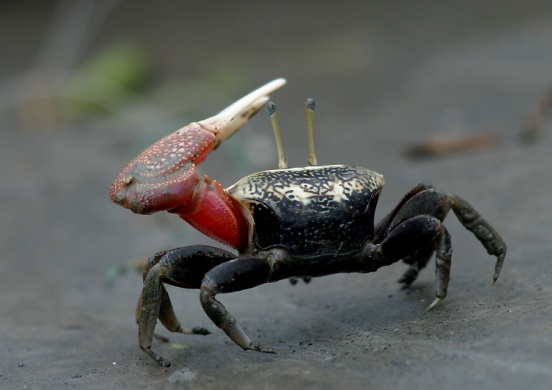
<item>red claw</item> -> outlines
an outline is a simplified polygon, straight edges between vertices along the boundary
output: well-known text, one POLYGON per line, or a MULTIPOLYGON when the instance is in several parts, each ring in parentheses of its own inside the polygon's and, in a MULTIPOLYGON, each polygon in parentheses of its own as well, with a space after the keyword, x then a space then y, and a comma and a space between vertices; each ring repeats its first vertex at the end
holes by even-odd
POLYGON ((153 144, 132 160, 121 172, 112 185, 110 193, 112 201, 138 214, 148 214, 159 211, 170 210, 178 207, 185 211, 184 206, 190 202, 194 195, 194 189, 203 180, 197 175, 195 166, 203 161, 216 144, 216 138, 213 133, 205 130, 198 124, 194 123, 176 131, 153 144))
POLYGON ((112 201, 138 214, 149 214, 159 211, 167 211, 178 215, 205 234, 239 250, 244 249, 248 242, 251 222, 249 214, 240 203, 226 193, 216 181, 211 182, 207 177, 200 177, 196 171, 196 165, 202 162, 212 150, 237 130, 268 101, 267 94, 285 85, 285 80, 277 79, 250 93, 213 117, 202 121, 190 124, 168 135, 149 147, 132 160, 121 172, 111 186, 110 195, 112 201))

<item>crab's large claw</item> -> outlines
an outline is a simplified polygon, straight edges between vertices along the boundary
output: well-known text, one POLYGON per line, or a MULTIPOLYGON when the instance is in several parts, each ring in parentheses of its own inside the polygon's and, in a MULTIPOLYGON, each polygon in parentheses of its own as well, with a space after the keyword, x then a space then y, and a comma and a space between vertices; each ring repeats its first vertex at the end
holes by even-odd
POLYGON ((228 198, 218 183, 212 182, 206 177, 201 177, 197 174, 195 166, 203 161, 210 152, 236 131, 268 101, 268 94, 276 90, 285 84, 285 79, 277 79, 268 83, 240 99, 213 117, 197 122, 192 123, 163 138, 149 147, 131 161, 121 172, 111 186, 110 195, 112 201, 136 213, 147 214, 164 210, 178 214, 200 230, 214 238, 218 238, 227 243, 226 239, 218 237, 216 232, 211 232, 209 227, 201 226, 205 222, 198 220, 199 215, 192 217, 195 213, 204 214, 204 218, 216 220, 224 218, 233 201, 228 198), (211 209, 212 215, 207 215, 206 206, 211 209))

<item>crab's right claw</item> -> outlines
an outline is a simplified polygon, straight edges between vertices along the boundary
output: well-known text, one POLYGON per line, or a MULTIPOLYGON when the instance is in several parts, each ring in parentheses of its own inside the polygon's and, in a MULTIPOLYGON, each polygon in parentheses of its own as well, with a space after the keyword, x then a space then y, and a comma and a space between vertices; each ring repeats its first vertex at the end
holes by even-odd
POLYGON ((194 167, 203 161, 212 150, 236 131, 268 101, 268 94, 276 90, 285 84, 285 79, 276 79, 250 93, 211 118, 190 124, 172 133, 153 144, 132 160, 120 173, 110 188, 110 197, 112 201, 136 213, 147 214, 159 211, 178 209, 179 214, 194 212, 198 207, 198 189, 205 180, 198 175, 194 167))

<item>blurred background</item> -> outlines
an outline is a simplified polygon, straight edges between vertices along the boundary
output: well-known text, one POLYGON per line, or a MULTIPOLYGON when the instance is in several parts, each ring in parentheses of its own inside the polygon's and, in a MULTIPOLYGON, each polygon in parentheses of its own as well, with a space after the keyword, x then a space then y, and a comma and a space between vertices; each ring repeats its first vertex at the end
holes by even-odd
MULTIPOLYGON (((414 384, 431 388, 436 382, 453 389, 468 385, 505 389, 531 383, 534 389, 551 382, 550 245, 551 138, 548 117, 552 104, 552 2, 520 1, 314 2, 212 2, 117 0, 4 1, 0 2, 0 285, 0 388, 107 387, 241 387, 364 388, 410 388, 414 384), (133 309, 142 284, 135 266, 158 250, 196 243, 214 243, 166 213, 143 218, 110 203, 108 193, 112 180, 130 159, 157 139, 188 123, 209 117, 258 86, 281 76, 289 83, 271 96, 279 108, 284 148, 291 166, 306 165, 306 136, 303 106, 305 97, 316 99, 315 144, 319 163, 362 165, 386 175, 386 184, 376 216, 380 219, 414 185, 422 180, 465 197, 492 222, 511 248, 498 285, 491 286, 493 262, 474 238, 451 217, 448 221, 457 259, 446 304, 427 315, 423 313, 433 294, 433 265, 408 292, 399 292, 395 281, 405 269, 399 264, 372 275, 337 275, 292 288, 284 282, 221 298, 256 340, 277 348, 278 356, 245 353, 234 346, 204 317, 195 292, 170 290, 185 326, 211 326, 214 334, 207 339, 170 336, 176 343, 156 347, 175 365, 166 372, 155 366, 137 347, 133 309)), ((227 187, 248 173, 277 167, 277 155, 269 122, 263 110, 198 168, 227 187)))

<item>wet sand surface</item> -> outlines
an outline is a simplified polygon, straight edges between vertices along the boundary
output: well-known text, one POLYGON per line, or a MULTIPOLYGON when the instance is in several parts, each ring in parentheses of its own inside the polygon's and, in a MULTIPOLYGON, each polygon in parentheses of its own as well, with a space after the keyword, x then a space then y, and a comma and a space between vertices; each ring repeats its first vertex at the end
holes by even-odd
MULTIPOLYGON (((115 1, 112 8, 82 9, 68 19, 76 22, 92 13, 85 35, 73 47, 69 40, 56 49, 48 48, 48 26, 55 17, 55 2, 0 4, 0 44, 4 53, 0 71, 0 254, 0 333, 0 387, 8 389, 110 388, 373 389, 494 389, 548 389, 552 380, 552 313, 551 254, 552 132, 544 119, 534 143, 519 142, 524 126, 552 85, 552 3, 544 1, 465 2, 448 6, 438 1, 334 4, 312 8, 295 2, 198 4, 115 1), (125 164, 148 144, 186 123, 208 117, 251 90, 276 77, 287 77, 288 85, 271 95, 279 107, 283 141, 290 165, 305 166, 307 145, 302 105, 306 97, 316 98, 315 136, 319 164, 342 163, 367 167, 383 174, 386 182, 375 217, 379 220, 419 181, 465 197, 501 234, 510 248, 499 280, 492 285, 494 260, 451 213, 445 222, 452 237, 454 253, 448 297, 430 313, 425 310, 434 297, 434 261, 406 291, 395 282, 408 267, 401 262, 372 274, 339 274, 292 286, 285 281, 219 297, 253 340, 278 352, 274 355, 242 351, 208 320, 200 305, 197 290, 168 289, 183 326, 205 326, 214 333, 206 337, 170 334, 157 326, 170 343, 153 342, 155 350, 174 364, 165 370, 139 350, 133 309, 141 289, 141 273, 132 271, 112 277, 114 267, 126 268, 160 250, 197 243, 215 244, 172 215, 138 216, 109 202, 109 185, 125 164), (151 65, 145 88, 95 112, 70 116, 56 109, 48 111, 40 79, 53 83, 60 66, 70 73, 117 41, 139 43, 151 65), (490 134, 498 141, 486 147, 415 159, 405 153, 407 147, 437 134, 448 139, 490 134), (57 70, 27 84, 31 70, 57 70), (73 61, 61 58, 77 46, 73 61)), ((247 173, 276 167, 277 157, 269 122, 263 111, 201 164, 200 171, 228 186, 247 173)), ((78 24, 65 30, 78 33, 78 24)))

